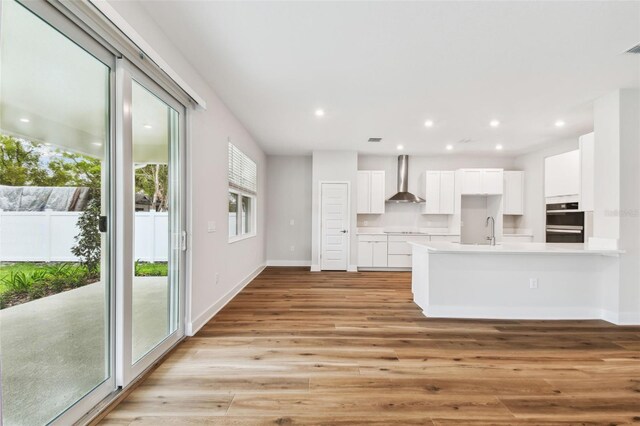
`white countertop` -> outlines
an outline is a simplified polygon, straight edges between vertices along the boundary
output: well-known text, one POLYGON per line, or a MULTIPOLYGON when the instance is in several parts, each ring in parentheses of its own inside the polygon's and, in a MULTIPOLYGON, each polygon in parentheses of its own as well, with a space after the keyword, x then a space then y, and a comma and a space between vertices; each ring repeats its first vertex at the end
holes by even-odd
POLYGON ((456 236, 461 235, 458 233, 452 233, 445 230, 436 230, 425 228, 409 229, 405 230, 393 228, 386 229, 384 228, 365 227, 361 227, 357 229, 356 235, 423 235, 430 236, 428 235, 441 236, 456 236))
POLYGON ((591 249, 585 244, 561 243, 505 243, 494 246, 486 245, 460 244, 461 243, 443 242, 417 243, 409 242, 412 246, 436 253, 457 254, 557 254, 604 255, 615 256, 624 252, 620 250, 591 249))

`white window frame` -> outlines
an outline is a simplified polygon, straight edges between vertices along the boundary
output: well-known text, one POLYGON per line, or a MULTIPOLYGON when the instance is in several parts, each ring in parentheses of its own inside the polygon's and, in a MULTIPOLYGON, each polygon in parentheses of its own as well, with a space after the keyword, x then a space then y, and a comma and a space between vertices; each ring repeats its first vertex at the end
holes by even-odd
POLYGON ((235 194, 238 196, 236 226, 236 236, 229 236, 229 244, 233 243, 251 238, 256 237, 257 233, 257 198, 256 194, 249 193, 229 186, 228 193, 235 194), (241 210, 241 197, 246 197, 251 199, 250 219, 251 231, 245 234, 241 234, 242 225, 241 210))

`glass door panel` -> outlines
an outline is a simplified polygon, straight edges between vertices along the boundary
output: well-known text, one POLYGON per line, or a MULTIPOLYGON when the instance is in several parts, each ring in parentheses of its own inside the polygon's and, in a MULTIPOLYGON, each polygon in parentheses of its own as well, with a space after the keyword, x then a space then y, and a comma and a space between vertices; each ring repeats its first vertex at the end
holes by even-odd
POLYGON ((100 216, 108 216, 110 201, 110 118, 111 68, 14 0, 2 2, 0 44, 0 359, 2 367, 2 413, 4 426, 47 424, 89 394, 96 396, 95 388, 112 390, 111 301, 109 235, 105 226, 99 227, 100 216))
POLYGON ((134 262, 132 286, 132 364, 136 362, 178 329, 179 295, 179 272, 181 252, 180 241, 179 164, 178 152, 179 142, 179 113, 137 82, 132 79, 131 112, 134 195, 134 262))

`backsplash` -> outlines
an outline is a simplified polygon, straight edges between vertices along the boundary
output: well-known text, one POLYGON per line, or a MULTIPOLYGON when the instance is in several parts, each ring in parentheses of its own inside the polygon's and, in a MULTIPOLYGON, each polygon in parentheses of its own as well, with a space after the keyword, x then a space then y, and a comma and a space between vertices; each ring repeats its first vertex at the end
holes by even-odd
POLYGON ((383 228, 392 227, 419 228, 448 228, 449 224, 449 216, 445 215, 426 215, 422 214, 423 204, 403 203, 387 203, 385 207, 385 214, 378 215, 366 214, 357 214, 357 221, 358 227, 379 227, 383 228))

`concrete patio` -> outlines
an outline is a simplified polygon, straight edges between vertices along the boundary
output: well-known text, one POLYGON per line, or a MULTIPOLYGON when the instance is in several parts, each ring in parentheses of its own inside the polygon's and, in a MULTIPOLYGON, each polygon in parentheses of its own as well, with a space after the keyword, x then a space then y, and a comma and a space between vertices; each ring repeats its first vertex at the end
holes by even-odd
MULTIPOLYGON (((105 346, 106 325, 104 287, 102 281, 87 286, 23 304, 0 311, 0 357, 2 369, 2 391, 5 426, 23 426, 47 423, 103 381, 110 374, 108 370, 109 360, 105 346)), ((136 277, 134 283, 133 354, 144 354, 165 337, 167 329, 167 277, 136 277)))

